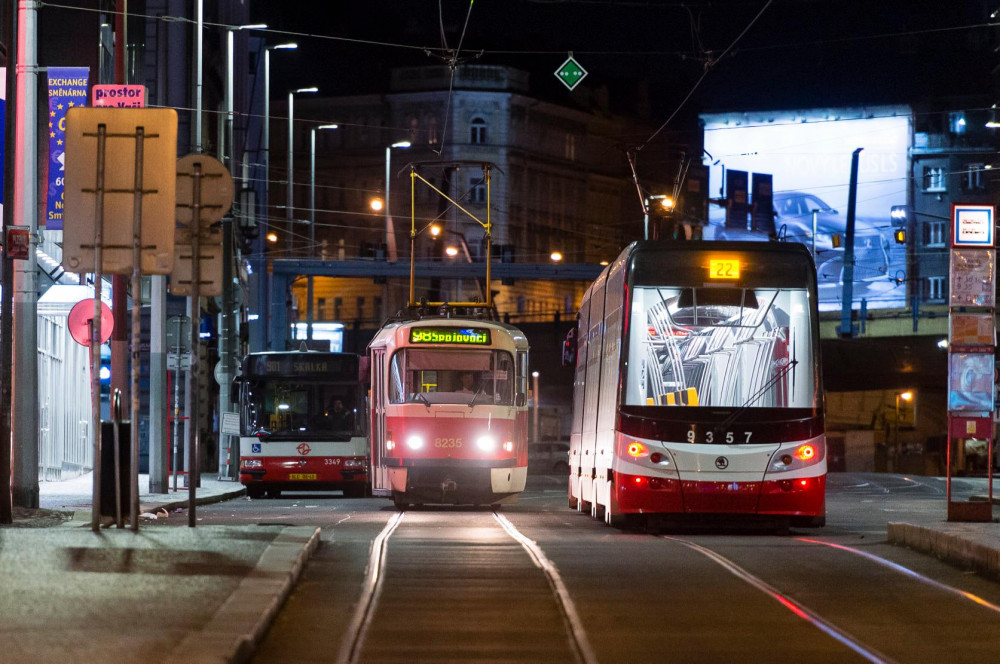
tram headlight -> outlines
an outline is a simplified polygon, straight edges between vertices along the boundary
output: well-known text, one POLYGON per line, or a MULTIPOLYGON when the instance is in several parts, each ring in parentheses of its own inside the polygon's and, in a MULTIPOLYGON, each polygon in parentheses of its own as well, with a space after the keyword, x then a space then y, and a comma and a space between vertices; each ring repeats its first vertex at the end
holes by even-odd
POLYGON ((477 446, 481 451, 488 452, 492 451, 496 449, 496 439, 490 435, 481 435, 476 442, 477 446))
POLYGON ((424 442, 423 438, 418 435, 411 435, 406 442, 408 448, 412 450, 419 450, 424 446, 424 442))

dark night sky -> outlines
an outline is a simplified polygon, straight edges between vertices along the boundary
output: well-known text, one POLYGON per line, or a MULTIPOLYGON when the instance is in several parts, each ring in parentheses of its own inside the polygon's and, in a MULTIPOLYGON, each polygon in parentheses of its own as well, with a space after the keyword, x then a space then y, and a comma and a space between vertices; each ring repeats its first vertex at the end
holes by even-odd
MULTIPOLYGON (((570 97, 552 74, 570 50, 590 74, 580 87, 607 84, 615 95, 635 88, 635 81, 645 80, 650 87, 656 124, 673 114, 704 71, 707 58, 716 58, 735 40, 766 4, 766 0, 617 1, 601 0, 423 0, 314 1, 278 2, 270 0, 252 3, 252 19, 267 22, 274 33, 267 36, 270 44, 294 37, 301 49, 272 59, 272 84, 276 90, 316 84, 327 94, 379 93, 388 81, 387 67, 443 63, 443 39, 454 52, 468 18, 459 56, 462 61, 513 65, 530 72, 535 94, 568 102, 570 97), (300 33, 286 36, 277 31, 300 33)), ((774 0, 725 57, 713 66, 670 128, 691 126, 698 111, 847 105, 862 103, 917 103, 929 99, 989 94, 992 90, 990 71, 1000 59, 990 46, 999 42, 995 28, 983 27, 995 5, 979 0, 934 3, 905 0, 774 0)))

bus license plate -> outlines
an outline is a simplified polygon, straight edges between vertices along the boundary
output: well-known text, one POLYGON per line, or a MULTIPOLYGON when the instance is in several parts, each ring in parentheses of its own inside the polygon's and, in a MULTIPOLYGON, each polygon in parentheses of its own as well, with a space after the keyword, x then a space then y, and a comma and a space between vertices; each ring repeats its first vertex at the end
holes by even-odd
POLYGON ((293 473, 289 475, 289 480, 317 480, 317 473, 293 473))

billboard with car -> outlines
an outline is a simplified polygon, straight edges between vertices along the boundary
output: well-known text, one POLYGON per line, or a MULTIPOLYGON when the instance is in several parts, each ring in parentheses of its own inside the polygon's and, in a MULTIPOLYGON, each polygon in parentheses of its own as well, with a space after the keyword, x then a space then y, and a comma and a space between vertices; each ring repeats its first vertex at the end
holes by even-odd
MULTIPOLYGON (((904 106, 874 107, 703 114, 705 162, 710 167, 710 197, 723 203, 709 205, 709 223, 704 232, 705 239, 778 240, 797 241, 815 248, 821 310, 836 310, 841 308, 843 263, 852 151, 860 147, 855 234, 854 309, 864 300, 869 309, 906 306, 906 246, 893 241, 892 205, 906 205, 909 173, 908 149, 912 141, 912 110, 904 106), (748 221, 745 231, 739 222, 726 224, 725 187, 727 170, 770 176, 774 226, 748 221), (816 226, 815 238, 813 231, 814 210, 816 226)), ((758 221, 761 213, 750 196, 749 207, 758 221)))

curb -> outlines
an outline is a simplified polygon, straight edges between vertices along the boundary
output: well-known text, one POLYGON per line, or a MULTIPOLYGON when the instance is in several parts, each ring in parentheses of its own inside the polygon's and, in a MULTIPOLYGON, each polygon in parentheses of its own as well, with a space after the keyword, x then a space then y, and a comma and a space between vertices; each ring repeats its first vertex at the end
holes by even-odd
POLYGON ((319 545, 321 529, 317 527, 291 526, 284 528, 262 554, 257 564, 224 602, 212 618, 199 630, 190 633, 173 648, 163 661, 181 661, 192 664, 241 664, 248 662, 299 578, 306 562, 319 545))
POLYGON ((975 571, 994 579, 1000 579, 1000 549, 995 545, 988 545, 973 538, 902 522, 888 522, 888 541, 892 544, 909 548, 919 552, 929 554, 947 562, 975 571))
MULTIPOLYGON (((235 489, 231 491, 200 497, 196 496, 195 502, 196 506, 206 505, 225 501, 234 498, 245 495, 245 488, 241 485, 239 489, 235 489)), ((139 510, 140 514, 149 512, 154 513, 164 509, 168 512, 178 509, 188 507, 189 501, 185 499, 176 501, 160 503, 140 503, 139 510)), ((60 525, 63 527, 72 527, 89 526, 91 521, 91 510, 75 510, 72 518, 60 525)))
MULTIPOLYGON (((989 502, 989 496, 985 495, 973 495, 969 497, 969 502, 989 502)), ((1000 504, 1000 496, 994 495, 992 498, 992 504, 996 505, 1000 504)))

